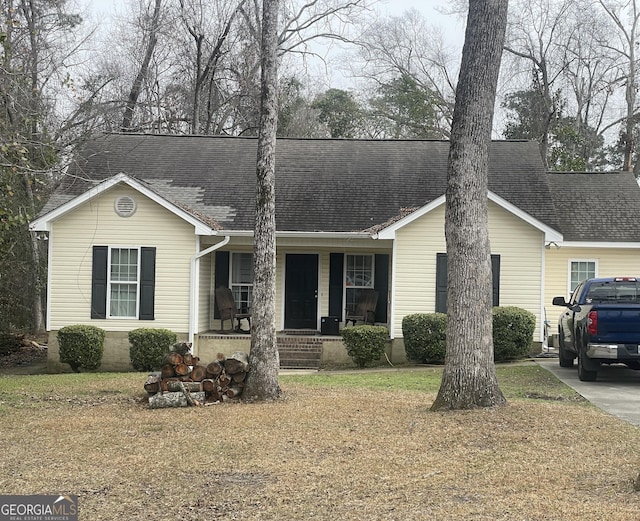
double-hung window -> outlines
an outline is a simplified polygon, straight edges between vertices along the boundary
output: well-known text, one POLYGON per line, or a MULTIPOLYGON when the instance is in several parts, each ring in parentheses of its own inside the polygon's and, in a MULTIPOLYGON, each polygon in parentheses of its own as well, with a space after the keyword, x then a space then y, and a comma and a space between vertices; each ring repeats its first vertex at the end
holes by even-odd
POLYGON ((253 255, 250 253, 231 253, 230 287, 234 297, 236 305, 242 312, 248 312, 251 308, 253 297, 253 282, 254 278, 253 269, 253 255))
POLYGON ((581 281, 587 279, 596 277, 597 265, 596 260, 587 260, 577 259, 569 261, 569 295, 573 292, 581 281))
POLYGON ((346 294, 346 307, 349 312, 354 312, 362 289, 370 288, 374 288, 374 256, 369 254, 359 254, 357 255, 346 255, 346 272, 345 276, 346 294))
POLYGON ((109 317, 135 318, 138 316, 137 303, 138 305, 139 283, 139 248, 110 248, 109 275, 109 317))

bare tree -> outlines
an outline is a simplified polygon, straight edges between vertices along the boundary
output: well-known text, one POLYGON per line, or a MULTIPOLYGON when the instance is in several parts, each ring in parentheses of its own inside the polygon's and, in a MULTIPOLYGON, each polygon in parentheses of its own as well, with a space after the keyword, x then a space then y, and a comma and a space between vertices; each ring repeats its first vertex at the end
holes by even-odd
POLYGON ((276 278, 275 207, 275 161, 278 112, 278 81, 277 76, 278 18, 279 0, 263 0, 261 59, 261 109, 258 139, 257 161, 256 210, 254 237, 254 297, 252 309, 253 318, 251 340, 250 361, 251 369, 243 395, 250 400, 268 400, 278 398, 281 392, 278 380, 279 360, 276 337, 275 314, 276 278))
POLYGON ((430 124, 431 137, 448 139, 450 134, 455 92, 455 77, 457 73, 457 66, 454 62, 455 52, 446 45, 441 31, 429 25, 416 9, 407 11, 401 15, 381 19, 374 23, 359 39, 359 64, 362 68, 362 72, 352 71, 357 76, 361 75, 372 82, 375 86, 373 90, 378 91, 393 88, 395 82, 408 78, 415 84, 415 88, 425 93, 434 110, 434 123, 430 124))
POLYGON ((79 16, 68 11, 65 0, 6 0, 0 8, 0 105, 0 135, 2 142, 0 149, 0 223, 0 312, 3 316, 1 327, 11 325, 40 331, 44 330, 43 281, 43 262, 46 252, 34 234, 28 232, 27 223, 40 209, 46 196, 50 180, 55 174, 59 160, 58 151, 66 145, 59 137, 58 126, 63 126, 70 121, 57 113, 65 89, 68 69, 64 65, 65 60, 72 60, 78 44, 75 38, 81 20, 79 16))
POLYGON ((613 22, 617 30, 619 46, 613 45, 608 37, 602 44, 618 54, 621 60, 621 82, 624 86, 624 93, 626 114, 623 119, 623 129, 621 133, 621 140, 624 148, 622 170, 630 172, 634 172, 634 155, 636 151, 635 130, 638 117, 637 95, 638 85, 638 78, 636 48, 640 43, 640 7, 637 0, 630 0, 616 3, 599 0, 600 5, 613 22))
POLYGON ((161 0, 155 0, 153 14, 151 17, 145 53, 137 75, 136 76, 131 87, 126 104, 122 124, 122 131, 131 130, 134 113, 142 87, 143 81, 148 75, 150 65, 157 41, 157 34, 159 29, 161 8, 161 0))
POLYGON ((449 157, 445 218, 445 230, 448 259, 448 311, 446 360, 441 387, 431 410, 466 409, 501 405, 507 403, 497 383, 493 354, 492 321, 492 285, 488 223, 488 161, 497 84, 507 19, 507 0, 477 0, 470 3, 460 74, 457 87, 449 157))

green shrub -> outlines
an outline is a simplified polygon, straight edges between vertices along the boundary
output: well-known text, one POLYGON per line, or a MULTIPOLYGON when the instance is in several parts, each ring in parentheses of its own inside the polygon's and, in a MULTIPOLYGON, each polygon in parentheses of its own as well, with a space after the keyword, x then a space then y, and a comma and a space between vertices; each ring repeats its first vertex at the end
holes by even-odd
POLYGON ((100 366, 102 359, 104 348, 105 331, 98 327, 87 325, 72 325, 61 328, 57 334, 60 362, 69 364, 74 372, 78 372, 82 369, 87 370, 95 370, 100 366))
POLYGON ((360 325, 349 328, 344 328, 341 332, 348 354, 358 367, 363 368, 368 363, 379 360, 385 350, 388 338, 388 331, 386 327, 382 326, 360 325))
POLYGON ((494 357, 496 361, 504 361, 522 358, 528 355, 532 342, 536 319, 534 314, 522 308, 511 306, 505 307, 497 307, 493 309, 493 327, 494 357))
POLYGON ((405 316, 402 322, 402 328, 404 340, 405 351, 409 360, 418 363, 443 363, 445 358, 446 348, 446 339, 447 317, 445 313, 435 313, 427 314, 419 313, 405 316))
POLYGON ((176 342, 176 334, 167 329, 153 328, 139 328, 129 332, 128 337, 130 345, 130 357, 133 368, 137 371, 152 371, 160 369, 165 356, 176 342))

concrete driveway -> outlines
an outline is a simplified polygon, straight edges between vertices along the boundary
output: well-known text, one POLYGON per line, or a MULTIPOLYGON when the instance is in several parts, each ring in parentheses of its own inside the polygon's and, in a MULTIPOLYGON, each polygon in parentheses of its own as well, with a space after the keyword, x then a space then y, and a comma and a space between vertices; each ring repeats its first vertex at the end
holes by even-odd
POLYGON ((577 368, 560 368, 557 358, 539 358, 535 361, 542 367, 548 370, 564 383, 574 389, 587 400, 607 412, 640 427, 640 371, 629 370, 625 365, 602 366, 598 372, 597 380, 593 382, 582 382, 578 379, 577 368))

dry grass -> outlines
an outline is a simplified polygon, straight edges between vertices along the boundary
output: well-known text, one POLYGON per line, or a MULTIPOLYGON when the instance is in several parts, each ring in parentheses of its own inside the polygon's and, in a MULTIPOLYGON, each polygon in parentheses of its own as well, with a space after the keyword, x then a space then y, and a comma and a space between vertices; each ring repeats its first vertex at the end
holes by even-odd
POLYGON ((640 468, 640 430, 581 401, 537 367, 501 370, 501 381, 509 389, 510 406, 496 409, 432 414, 428 409, 435 396, 432 388, 439 371, 398 371, 386 379, 379 374, 282 378, 285 399, 267 404, 227 403, 209 407, 151 411, 142 404, 144 374, 100 375, 17 376, 0 378, 0 414, 4 452, 0 480, 0 494, 70 493, 79 495, 80 517, 83 521, 106 520, 304 519, 359 520, 625 520, 640 519, 640 494, 632 489, 640 468), (389 387, 392 381, 425 382, 424 391, 406 384, 400 391, 389 387))

